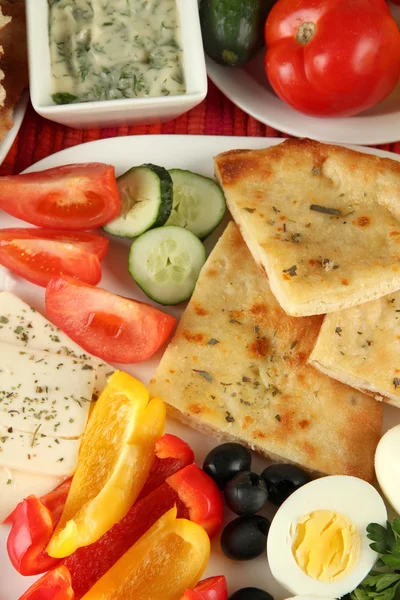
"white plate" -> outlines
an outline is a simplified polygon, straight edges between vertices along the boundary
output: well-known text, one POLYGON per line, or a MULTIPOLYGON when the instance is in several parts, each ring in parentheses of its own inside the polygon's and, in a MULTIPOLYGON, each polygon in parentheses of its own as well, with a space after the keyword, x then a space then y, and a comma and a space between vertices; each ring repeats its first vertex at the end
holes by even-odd
MULTIPOLYGON (((400 80, 395 91, 384 101, 375 107, 353 117, 324 119, 307 116, 296 111, 279 99, 272 90, 265 76, 263 63, 265 50, 263 49, 251 63, 241 68, 229 68, 219 65, 208 57, 206 61, 208 75, 215 84, 230 100, 247 113, 261 122, 283 132, 300 137, 308 137, 319 140, 345 144, 353 144, 374 145, 394 142, 400 140, 400 80)), ((391 4, 392 12, 396 20, 400 25, 400 7, 391 4)))
MULTIPOLYGON (((194 171, 211 176, 213 172, 213 155, 234 148, 261 148, 281 143, 282 139, 182 136, 132 136, 101 140, 74 147, 55 154, 37 163, 29 170, 38 170, 75 162, 98 161, 115 164, 118 176, 133 165, 148 162, 162 165, 168 168, 177 167, 194 171)), ((218 539, 213 542, 212 557, 204 577, 221 574, 226 575, 231 593, 240 587, 255 586, 267 590, 278 600, 286 599, 289 595, 271 576, 265 556, 249 562, 232 562, 221 554, 218 539)), ((112 238, 109 251, 103 265, 103 278, 100 286, 116 293, 149 302, 130 277, 127 268, 127 251, 128 243, 112 238)), ((6 549, 7 526, 0 526, 0 600, 16 600, 32 582, 34 578, 23 578, 14 571, 8 560, 6 549)), ((44 313, 44 289, 13 276, 0 266, 0 290, 9 289, 44 313)), ((170 420, 167 430, 180 436, 191 444, 196 454, 197 463, 201 464, 206 453, 217 444, 215 440, 170 420)), ((161 354, 144 363, 123 368, 146 383, 151 378, 161 354)), ((400 410, 385 405, 385 429, 400 422, 400 410)), ((0 218, 2 227, 22 226, 22 222, 2 213, 0 218)), ((223 223, 207 242, 208 251, 213 246, 225 227, 223 223)), ((256 456, 252 466, 260 472, 268 463, 256 456)), ((166 310, 175 316, 180 316, 184 310, 181 306, 166 310)), ((400 159, 395 155, 381 151, 374 151, 378 155, 400 159)), ((266 515, 271 517, 274 513, 268 508, 266 515)), ((233 517, 227 512, 226 521, 233 517)), ((364 150, 373 153, 373 149, 364 150)))
POLYGON ((22 96, 15 107, 14 114, 14 122, 13 127, 9 130, 4 139, 0 144, 0 165, 2 164, 8 153, 12 145, 15 140, 21 126, 24 117, 26 112, 29 99, 29 93, 26 91, 22 96))

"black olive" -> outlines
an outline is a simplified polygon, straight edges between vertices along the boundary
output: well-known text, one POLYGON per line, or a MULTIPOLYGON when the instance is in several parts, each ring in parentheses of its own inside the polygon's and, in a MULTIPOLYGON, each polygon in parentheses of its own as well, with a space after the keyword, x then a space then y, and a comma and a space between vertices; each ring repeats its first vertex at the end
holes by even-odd
POLYGON ((311 480, 310 475, 297 466, 289 464, 275 464, 268 467, 262 472, 261 476, 264 480, 267 486, 269 497, 269 501, 275 505, 279 506, 294 492, 305 484, 311 480))
POLYGON ((203 467, 204 471, 215 481, 220 489, 224 488, 227 482, 240 472, 246 470, 250 470, 251 464, 251 453, 243 445, 236 443, 224 443, 211 450, 204 460, 203 467))
POLYGON ((248 517, 240 517, 235 519, 228 524, 223 531, 221 538, 221 549, 226 556, 231 559, 241 561, 254 559, 266 551, 266 542, 270 526, 270 522, 265 518, 257 515, 248 517))
POLYGON ((250 587, 246 587, 248 588, 243 588, 232 594, 229 598, 229 600, 274 600, 273 596, 266 592, 258 588, 250 587))
POLYGON ((263 479, 255 473, 248 471, 243 471, 237 475, 226 484, 224 492, 227 506, 234 512, 241 516, 250 516, 255 514, 263 508, 268 498, 268 493, 266 485, 263 479))

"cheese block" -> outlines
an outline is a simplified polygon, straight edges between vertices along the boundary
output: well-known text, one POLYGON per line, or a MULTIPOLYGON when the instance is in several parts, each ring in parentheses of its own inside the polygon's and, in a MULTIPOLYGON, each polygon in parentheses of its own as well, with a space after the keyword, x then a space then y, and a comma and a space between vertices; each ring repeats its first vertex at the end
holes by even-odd
POLYGON ((81 440, 48 437, 41 432, 40 424, 33 434, 22 433, 11 428, 0 427, 0 466, 21 471, 59 477, 68 477, 74 473, 77 463, 79 448, 81 440))
POLYGON ((317 341, 309 360, 312 365, 330 376, 372 396, 377 400, 400 407, 400 291, 380 299, 355 307, 327 315, 320 330, 317 341))
POLYGON ((0 425, 13 428, 18 431, 33 434, 40 425, 40 433, 56 437, 76 438, 82 435, 87 421, 94 385, 93 365, 87 362, 46 352, 0 342, 0 425))
POLYGON ((30 495, 35 495, 39 497, 50 492, 63 482, 64 478, 25 472, 14 470, 7 467, 0 467, 0 523, 11 513, 20 502, 30 495))
POLYGON ((175 335, 163 356, 149 388, 152 396, 159 396, 168 404, 170 415, 221 440, 238 441, 272 459, 294 463, 319 474, 337 474, 352 475, 371 481, 374 477, 374 453, 381 434, 382 405, 371 398, 324 375, 307 363, 320 329, 322 317, 293 318, 286 315, 272 294, 267 279, 262 276, 236 226, 231 222, 215 247, 201 273, 191 300, 183 315, 175 335))
POLYGON ((96 379, 94 393, 96 399, 105 387, 108 378, 114 371, 113 367, 93 356, 83 351, 81 347, 72 340, 63 332, 44 317, 37 311, 15 295, 7 291, 2 291, 0 295, 0 341, 45 351, 63 356, 69 356, 93 364, 96 379))
POLYGON ((215 160, 216 175, 224 191, 228 206, 256 262, 267 274, 272 292, 284 310, 290 315, 301 316, 329 313, 367 302, 400 290, 400 162, 309 140, 290 140, 276 146, 263 150, 235 150, 218 155, 215 160))

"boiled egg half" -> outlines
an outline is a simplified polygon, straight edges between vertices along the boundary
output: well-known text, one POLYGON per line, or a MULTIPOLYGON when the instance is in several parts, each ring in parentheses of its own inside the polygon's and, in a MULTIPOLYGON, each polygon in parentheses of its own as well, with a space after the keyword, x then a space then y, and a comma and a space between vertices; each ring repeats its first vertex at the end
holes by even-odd
POLYGON ((400 448, 400 425, 397 425, 385 433, 378 444, 375 455, 375 469, 378 482, 385 497, 397 513, 400 513, 400 462, 399 458, 400 448))
POLYGON ((272 574, 279 583, 295 596, 313 596, 339 598, 355 589, 367 575, 377 561, 377 555, 369 546, 366 530, 369 523, 373 522, 384 525, 387 518, 387 512, 383 501, 376 489, 363 480, 349 476, 329 476, 308 483, 292 494, 279 509, 272 522, 268 537, 267 546, 268 560, 272 574))

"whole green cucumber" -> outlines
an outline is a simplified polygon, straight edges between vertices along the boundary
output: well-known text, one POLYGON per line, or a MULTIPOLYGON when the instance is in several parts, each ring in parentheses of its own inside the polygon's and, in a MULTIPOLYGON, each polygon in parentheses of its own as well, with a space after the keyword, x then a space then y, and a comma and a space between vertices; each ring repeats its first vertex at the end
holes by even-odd
POLYGON ((263 43, 265 19, 274 2, 273 0, 201 0, 200 7, 200 16, 204 48, 207 55, 220 64, 232 66, 242 65, 251 60, 263 43))

